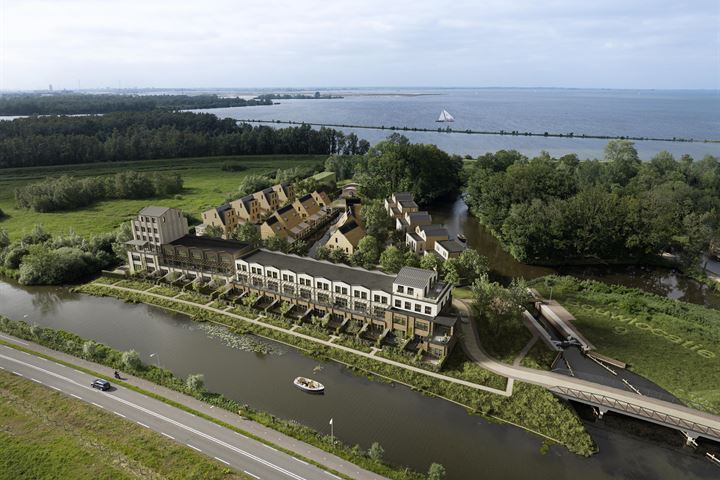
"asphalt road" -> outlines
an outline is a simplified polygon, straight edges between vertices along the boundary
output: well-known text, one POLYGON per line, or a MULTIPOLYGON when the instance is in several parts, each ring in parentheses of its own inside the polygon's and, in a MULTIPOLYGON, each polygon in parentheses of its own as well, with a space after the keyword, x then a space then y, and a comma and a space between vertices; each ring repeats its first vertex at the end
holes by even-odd
POLYGON ((155 431, 172 440, 198 451, 256 479, 301 480, 331 480, 339 477, 255 440, 152 398, 131 390, 113 385, 113 389, 104 393, 89 386, 95 377, 66 366, 0 344, 0 368, 106 410, 141 426, 155 431))

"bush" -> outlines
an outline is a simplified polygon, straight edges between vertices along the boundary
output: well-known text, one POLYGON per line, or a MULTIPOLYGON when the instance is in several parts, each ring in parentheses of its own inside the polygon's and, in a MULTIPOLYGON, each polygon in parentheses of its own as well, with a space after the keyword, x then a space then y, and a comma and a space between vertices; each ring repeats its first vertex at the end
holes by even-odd
POLYGON ((384 450, 382 446, 377 442, 373 442, 368 452, 368 456, 373 460, 377 462, 381 462, 384 454, 384 450))
POLYGON ((126 368, 130 370, 137 370, 142 364, 140 357, 137 351, 133 350, 129 350, 131 351, 126 351, 122 353, 121 359, 126 368))
POLYGON ((192 374, 187 377, 186 382, 186 388, 192 392, 200 392, 204 391, 204 374, 192 374))
POLYGON ((443 480, 446 475, 446 471, 443 465, 436 463, 432 463, 429 468, 428 473, 428 477, 427 475, 428 480, 443 480))
POLYGON ((98 344, 91 340, 87 340, 89 341, 84 342, 82 347, 84 356, 89 359, 94 359, 98 352, 98 344))

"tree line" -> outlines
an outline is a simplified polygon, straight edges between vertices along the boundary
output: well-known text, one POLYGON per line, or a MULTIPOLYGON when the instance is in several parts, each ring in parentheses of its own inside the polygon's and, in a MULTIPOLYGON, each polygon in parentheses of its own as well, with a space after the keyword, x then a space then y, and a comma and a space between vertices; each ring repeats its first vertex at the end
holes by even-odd
POLYGON ((60 177, 49 177, 39 182, 15 189, 15 197, 18 207, 32 209, 38 212, 48 212, 73 209, 86 206, 105 199, 138 199, 163 196, 180 192, 183 186, 183 181, 180 175, 174 173, 162 172, 142 173, 134 171, 125 171, 109 176, 75 177, 64 175, 60 177))
POLYGON ((345 135, 340 131, 326 128, 315 130, 308 125, 276 129, 270 127, 236 123, 234 119, 221 119, 212 114, 185 112, 152 111, 111 113, 99 116, 63 117, 54 116, 21 118, 0 123, 0 168, 34 166, 203 156, 286 154, 363 154, 369 150, 370 144, 353 134, 345 135))
POLYGON ((466 192, 466 200, 472 212, 508 249, 515 258, 523 262, 542 263, 632 261, 666 252, 676 253, 685 266, 696 265, 700 256, 720 240, 719 226, 720 200, 720 163, 716 157, 707 156, 699 162, 688 156, 676 160, 669 152, 662 152, 647 162, 641 162, 632 142, 619 140, 607 143, 604 160, 580 160, 573 154, 553 159, 546 152, 531 160, 515 151, 501 151, 480 156, 469 170, 466 192))
POLYGON ((96 114, 114 112, 135 112, 157 110, 179 110, 272 105, 271 99, 259 97, 255 99, 231 98, 223 98, 216 95, 143 95, 108 94, 80 94, 70 93, 49 95, 39 94, 17 94, 0 96, 0 115, 53 115, 96 114))

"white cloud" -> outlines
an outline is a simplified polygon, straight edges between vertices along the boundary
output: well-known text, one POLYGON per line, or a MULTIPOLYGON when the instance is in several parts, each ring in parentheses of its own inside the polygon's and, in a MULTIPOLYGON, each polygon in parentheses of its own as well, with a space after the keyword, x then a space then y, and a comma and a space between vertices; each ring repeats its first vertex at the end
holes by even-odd
POLYGON ((82 87, 125 86, 277 86, 378 85, 448 86, 465 85, 633 87, 644 88, 720 88, 720 42, 716 28, 720 21, 720 4, 713 0, 692 2, 613 0, 597 2, 516 0, 512 1, 389 0, 344 1, 294 0, 207 0, 194 2, 149 0, 0 0, 0 88, 44 88, 48 83, 73 89, 80 80, 82 87))

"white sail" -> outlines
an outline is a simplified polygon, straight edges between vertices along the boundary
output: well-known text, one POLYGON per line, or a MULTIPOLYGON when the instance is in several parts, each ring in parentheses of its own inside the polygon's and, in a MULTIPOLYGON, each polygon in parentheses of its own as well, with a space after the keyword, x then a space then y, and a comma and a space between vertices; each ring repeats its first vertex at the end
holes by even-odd
POLYGON ((446 110, 442 110, 438 119, 437 122, 452 122, 454 121, 454 117, 446 110))

